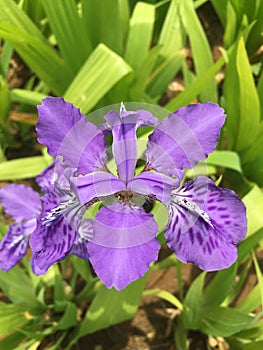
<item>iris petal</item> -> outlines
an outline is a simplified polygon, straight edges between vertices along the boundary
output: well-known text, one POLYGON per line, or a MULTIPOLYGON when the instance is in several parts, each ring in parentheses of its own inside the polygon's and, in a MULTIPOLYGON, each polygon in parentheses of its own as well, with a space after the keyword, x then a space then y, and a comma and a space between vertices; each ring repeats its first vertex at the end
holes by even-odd
POLYGON ((149 167, 169 175, 177 175, 178 169, 191 168, 199 161, 205 159, 215 148, 220 136, 220 131, 225 119, 224 111, 216 104, 208 102, 203 104, 189 105, 180 109, 163 120, 155 129, 153 133, 149 136, 149 140, 147 145, 146 156, 149 167))
POLYGON ((36 219, 33 219, 23 224, 12 223, 9 227, 8 231, 0 243, 0 270, 7 271, 13 267, 23 258, 27 251, 28 245, 28 239, 29 235, 33 232, 36 226, 36 219))
POLYGON ((81 203, 84 204, 88 203, 94 200, 96 201, 103 197, 109 196, 126 189, 125 183, 115 176, 110 173, 100 171, 92 173, 87 175, 78 177, 79 178, 72 179, 72 183, 75 185, 78 196, 81 203))
POLYGON ((18 221, 27 220, 37 217, 41 210, 41 206, 40 197, 38 193, 31 188, 27 186, 20 184, 10 184, 5 186, 0 189, 0 200, 7 214, 8 214, 18 221))
POLYGON ((95 218, 94 227, 94 237, 92 241, 88 243, 88 251, 93 268, 99 277, 108 288, 114 287, 118 290, 125 288, 128 284, 144 275, 147 271, 151 262, 157 260, 158 256, 159 243, 155 237, 158 227, 151 214, 146 214, 140 207, 132 207, 115 201, 111 206, 102 208, 95 218), (144 236, 147 236, 148 241, 146 241, 144 236))
POLYGON ((71 103, 65 102, 63 98, 48 97, 44 99, 42 105, 38 106, 39 120, 36 127, 38 135, 38 141, 46 145, 50 155, 55 156, 60 155, 64 156, 69 166, 78 169, 79 173, 84 174, 98 169, 104 166, 106 155, 106 147, 103 134, 95 125, 86 121, 85 116, 80 113, 79 109, 75 108, 71 103))
POLYGON ((171 204, 169 207, 169 219, 165 235, 167 239, 167 244, 175 253, 179 260, 185 263, 190 261, 202 269, 208 271, 218 270, 226 268, 233 264, 237 258, 237 251, 236 244, 245 237, 247 226, 245 207, 241 201, 233 191, 226 189, 217 187, 211 180, 205 177, 199 177, 197 180, 188 182, 179 190, 173 192, 171 204))
POLYGON ((112 111, 105 117, 112 130, 113 139, 112 148, 113 153, 115 161, 117 166, 119 177, 126 183, 134 176, 135 168, 137 160, 137 153, 138 155, 137 144, 136 132, 137 126, 137 115, 132 112, 124 116, 119 116, 117 112, 112 111))
POLYGON ((58 205, 58 199, 55 193, 52 192, 42 197, 43 209, 41 217, 37 221, 37 226, 30 238, 30 243, 33 253, 31 262, 33 271, 36 275, 47 273, 48 268, 56 262, 62 260, 69 254, 76 239, 77 234, 76 232, 80 224, 82 216, 85 210, 78 202, 73 203, 72 205, 63 212, 60 212, 51 219, 47 220, 47 214, 50 213, 50 210, 58 205))
POLYGON ((159 200, 165 204, 168 204, 170 201, 172 188, 179 185, 179 181, 178 180, 156 172, 142 172, 134 178, 128 182, 127 188, 132 191, 143 195, 153 197, 159 200))

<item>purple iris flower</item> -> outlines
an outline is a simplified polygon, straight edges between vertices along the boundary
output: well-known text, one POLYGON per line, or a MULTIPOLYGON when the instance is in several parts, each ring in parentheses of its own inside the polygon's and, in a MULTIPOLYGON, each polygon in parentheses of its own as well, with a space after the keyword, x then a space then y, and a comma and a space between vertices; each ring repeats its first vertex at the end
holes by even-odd
POLYGON ((91 220, 81 220, 82 215, 73 215, 80 211, 83 206, 74 198, 72 199, 72 192, 68 193, 68 187, 67 174, 71 175, 73 170, 65 166, 59 157, 36 178, 37 182, 44 194, 42 197, 30 187, 20 184, 12 184, 4 186, 0 191, 0 200, 6 212, 16 220, 11 224, 7 233, 0 243, 0 269, 7 271, 16 265, 23 257, 26 253, 30 242, 33 252, 31 264, 34 272, 39 275, 46 272, 48 268, 56 262, 65 258, 69 253, 74 254, 82 258, 87 259, 88 255, 86 247, 86 242, 92 238, 92 225, 91 220), (77 220, 67 219, 71 215, 79 218, 78 223, 78 231, 72 226, 77 220), (59 251, 55 250, 55 256, 52 255, 50 247, 54 248, 59 247, 59 251), (60 247, 64 241, 67 243, 64 249, 60 247), (62 204, 66 202, 66 207, 62 204))
POLYGON ((37 219, 36 227, 30 238, 30 245, 33 252, 31 264, 34 273, 38 275, 46 273, 49 267, 58 261, 62 260, 69 254, 74 254, 84 259, 88 259, 88 255, 86 247, 86 242, 91 239, 93 230, 91 220, 82 220, 85 209, 77 200, 70 188, 69 178, 73 175, 75 170, 66 166, 61 158, 57 157, 56 161, 39 176, 36 178, 45 195, 41 197, 42 209, 40 214, 37 219))
MULTIPOLYGON (((160 123, 149 112, 142 110, 127 112, 122 104, 120 113, 112 111, 105 115, 106 123, 98 127, 87 121, 77 108, 60 98, 49 97, 43 100, 43 104, 39 108, 39 118, 37 129, 39 142, 47 145, 50 156, 62 156, 69 166, 78 170, 70 179, 70 189, 79 203, 87 208, 100 200, 103 204, 94 218, 92 238, 86 244, 89 257, 95 271, 108 288, 114 287, 119 290, 145 274, 151 262, 156 261, 158 257, 159 244, 156 236, 159 230, 153 214, 144 209, 147 202, 160 202, 167 208, 168 220, 165 232, 168 245, 182 262, 192 262, 204 270, 210 271, 228 268, 237 258, 236 244, 245 237, 247 224, 244 205, 233 191, 217 187, 210 179, 201 176, 180 186, 183 175, 183 169, 193 167, 198 161, 203 160, 215 149, 225 117, 223 111, 218 105, 211 103, 189 105, 171 114, 160 123), (138 149, 136 131, 143 126, 151 126, 155 129, 149 137, 145 153, 145 165, 141 172, 137 174, 138 149), (107 148, 104 136, 108 133, 112 133, 112 153, 117 167, 117 176, 109 170, 107 164, 107 148)), ((53 234, 59 236, 54 229, 53 234)))
POLYGON ((23 258, 27 251, 29 238, 36 227, 37 219, 41 209, 40 197, 38 193, 28 186, 21 184, 9 184, 0 189, 0 201, 7 214, 14 218, 15 222, 11 223, 6 234, 0 243, 0 269, 6 271, 7 271, 13 267, 23 258))

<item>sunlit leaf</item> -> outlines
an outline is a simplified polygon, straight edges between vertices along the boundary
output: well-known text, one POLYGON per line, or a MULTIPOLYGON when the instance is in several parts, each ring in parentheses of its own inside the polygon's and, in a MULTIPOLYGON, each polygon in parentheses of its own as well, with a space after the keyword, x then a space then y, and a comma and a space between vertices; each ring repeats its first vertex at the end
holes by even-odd
POLYGON ((113 288, 108 290, 103 284, 99 289, 82 322, 79 333, 79 337, 110 326, 125 320, 132 318, 137 310, 144 287, 147 279, 147 274, 144 277, 130 284, 123 291, 117 291, 113 288))
POLYGON ((15 305, 3 303, 4 302, 0 302, 0 336, 2 336, 8 334, 25 325, 28 321, 24 316, 22 311, 21 308, 15 305))
POLYGON ((138 2, 135 7, 130 21, 130 25, 129 30, 126 46, 124 58, 131 67, 137 70, 140 66, 145 58, 151 46, 153 29, 155 17, 155 9, 153 5, 141 2, 138 2), (137 39, 140 38, 140 40, 137 39))
POLYGON ((119 56, 101 43, 92 53, 84 64, 64 95, 65 99, 73 103, 76 107, 80 108, 83 113, 86 113, 91 110, 108 91, 121 79, 132 71, 131 67, 119 56))
POLYGON ((262 214, 263 210, 263 194, 260 188, 255 185, 252 189, 243 199, 244 204, 246 205, 248 222, 248 235, 252 234, 258 230, 263 227, 263 218, 262 214))
POLYGON ((247 315, 243 313, 232 308, 227 308, 218 306, 210 309, 205 312, 202 317, 202 325, 201 329, 206 333, 213 336, 219 336, 226 337, 236 333, 249 326, 253 321, 253 317, 247 315))
POLYGON ((41 172, 49 165, 43 156, 33 156, 35 157, 30 157, 11 160, 0 163, 0 181, 7 180, 12 180, 29 178, 37 176, 41 172))
MULTIPOLYGON (((180 14, 186 31, 189 37, 191 48, 193 55, 194 64, 197 77, 201 76, 206 73, 208 69, 212 67, 213 61, 211 51, 205 33, 203 29, 196 13, 194 9, 193 1, 186 0, 182 0, 180 3, 180 14)), ((202 90, 200 94, 201 101, 206 101, 217 102, 217 90, 215 78, 212 78, 202 90)))

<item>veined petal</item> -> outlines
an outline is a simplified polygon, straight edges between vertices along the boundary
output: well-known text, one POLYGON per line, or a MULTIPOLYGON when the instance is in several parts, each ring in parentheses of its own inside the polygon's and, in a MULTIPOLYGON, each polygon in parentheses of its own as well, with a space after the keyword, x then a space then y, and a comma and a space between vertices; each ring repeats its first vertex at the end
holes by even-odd
POLYGON ((85 209, 76 201, 72 202, 68 205, 63 203, 59 205, 57 195, 52 192, 42 198, 43 208, 41 217, 37 221, 37 226, 30 238, 30 245, 33 252, 31 264, 34 273, 37 275, 43 274, 47 272, 48 268, 56 262, 64 259, 69 254, 76 239, 76 231, 80 224, 85 209))
POLYGON ((143 172, 139 174, 128 182, 127 189, 132 191, 146 196, 153 197, 157 199, 165 204, 169 204, 171 198, 171 194, 172 188, 179 185, 179 181, 178 180, 156 172, 151 172, 143 172))
POLYGON ((108 113, 105 117, 112 130, 113 139, 112 148, 114 158, 117 166, 119 176, 126 184, 134 175, 138 152, 137 147, 136 128, 137 130, 137 116, 133 113, 120 117, 117 112, 113 111, 108 113))
POLYGON ((8 231, 0 243, 0 269, 4 271, 8 271, 13 267, 23 258, 27 251, 28 245, 28 238, 34 230, 36 226, 36 219, 33 219, 23 224, 12 223, 9 227, 8 231))
POLYGON ((233 191, 226 189, 217 187, 211 180, 205 177, 200 177, 196 180, 187 182, 183 187, 178 190, 174 190, 170 206, 168 207, 169 215, 168 223, 165 235, 167 239, 167 244, 175 253, 178 259, 185 263, 192 262, 203 270, 210 271, 225 269, 234 263, 237 258, 237 251, 236 244, 242 240, 246 234, 247 226, 245 206, 233 191))
POLYGON ((56 161, 54 161, 36 177, 36 181, 39 186, 44 193, 48 193, 50 189, 50 186, 53 185, 54 169, 55 169, 56 161))
POLYGON ((155 237, 158 230, 158 227, 151 214, 146 214, 140 207, 131 207, 118 202, 112 203, 108 208, 102 208, 97 215, 94 222, 94 237, 92 241, 88 243, 88 251, 92 265, 95 271, 104 284, 109 288, 114 287, 118 290, 125 288, 128 284, 144 275, 147 271, 151 262, 157 260, 158 256, 159 244, 155 237), (146 236, 147 240, 143 237, 146 236))
POLYGON ((48 148, 49 154, 53 156, 63 155, 69 166, 73 168, 77 168, 80 173, 84 174, 98 169, 104 166, 104 162, 106 158, 106 147, 103 134, 96 126, 91 123, 86 121, 85 116, 80 113, 79 109, 75 108, 71 103, 65 102, 63 98, 48 97, 44 99, 42 105, 38 106, 39 120, 36 126, 39 142, 45 144, 48 148))
POLYGON ((106 197, 114 194, 118 192, 126 189, 124 182, 115 176, 110 173, 99 171, 82 176, 76 178, 72 178, 72 182, 76 188, 76 190, 79 199, 82 204, 88 203, 94 200, 97 201, 102 197, 106 197))
POLYGON ((88 243, 88 250, 91 262, 94 269, 98 276, 108 289, 113 287, 118 290, 122 290, 130 283, 144 276, 147 271, 148 271, 150 263, 157 260, 158 258, 159 243, 157 239, 153 239, 153 240, 136 247, 126 248, 121 249, 105 247, 91 243, 88 243))
POLYGON ((73 254, 83 259, 84 259, 88 260, 89 258, 87 247, 87 243, 92 240, 93 236, 93 224, 92 220, 88 219, 82 221, 78 230, 75 241, 73 245, 71 250, 71 254, 73 254))
POLYGON ((180 109, 166 118, 156 127, 154 131, 149 137, 146 153, 147 162, 149 167, 169 175, 177 175, 174 173, 177 169, 192 168, 198 161, 203 160, 214 150, 219 139, 221 128, 225 120, 224 110, 216 104, 208 102, 203 104, 199 104, 189 105, 180 109))
POLYGON ((92 243, 106 247, 113 248, 127 248, 141 245, 155 238, 158 231, 158 227, 152 214, 146 212, 140 207, 136 205, 131 205, 116 201, 112 203, 107 207, 102 207, 99 211, 94 220, 93 229, 94 227, 94 236, 92 240, 92 243))
POLYGON ((41 205, 40 198, 39 194, 31 188, 22 184, 10 184, 5 186, 0 189, 0 201, 5 210, 6 213, 11 216, 18 221, 27 220, 35 218, 39 215, 41 209, 41 205))

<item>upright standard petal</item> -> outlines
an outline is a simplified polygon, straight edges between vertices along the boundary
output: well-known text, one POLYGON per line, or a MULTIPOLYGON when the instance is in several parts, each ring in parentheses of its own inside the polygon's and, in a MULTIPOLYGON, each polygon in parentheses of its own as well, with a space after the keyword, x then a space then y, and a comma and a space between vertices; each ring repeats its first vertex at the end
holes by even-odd
POLYGON ((187 182, 183 187, 178 190, 174 190, 170 206, 168 207, 169 215, 168 225, 166 231, 167 244, 175 253, 178 259, 185 263, 192 262, 203 270, 210 271, 225 269, 234 263, 237 258, 237 251, 236 244, 242 240, 246 234, 247 226, 245 206, 233 191, 226 189, 217 187, 211 180, 205 177, 200 177, 196 180, 187 182))
POLYGON ((94 237, 92 241, 88 243, 88 251, 91 263, 95 271, 107 288, 115 287, 118 290, 125 288, 128 284, 144 275, 147 271, 151 262, 157 260, 158 256, 159 245, 158 241, 155 237, 158 231, 158 227, 154 220, 152 215, 144 212, 142 208, 126 205, 119 202, 114 202, 107 208, 102 208, 97 215, 94 222, 94 237), (146 236, 147 240, 143 237, 146 236))
POLYGON ((103 198, 117 193, 126 189, 124 182, 112 174, 105 172, 100 171, 92 173, 87 175, 78 177, 76 178, 72 178, 72 184, 76 187, 75 193, 76 191, 80 203, 85 204, 87 203, 88 205, 93 203, 93 201, 97 201, 103 199, 103 198))
POLYGON ((133 192, 149 197, 155 198, 167 205, 170 201, 172 188, 179 185, 178 179, 175 179, 156 172, 152 172, 148 171, 149 172, 143 172, 138 175, 134 178, 130 180, 127 186, 127 189, 133 192))
POLYGON ((220 131, 225 119, 224 111, 216 104, 208 102, 203 104, 189 105, 180 109, 163 120, 155 129, 153 133, 149 136, 149 140, 147 146, 146 155, 148 167, 164 173, 168 175, 176 175, 175 170, 187 168, 192 168, 197 162, 206 158, 208 154, 212 152, 215 148, 220 136, 220 131))
POLYGON ((0 200, 7 214, 11 216, 18 221, 27 220, 35 218, 39 215, 41 209, 41 205, 40 198, 39 194, 31 188, 22 184, 10 184, 5 186, 0 189, 0 200))
POLYGON ((137 130, 137 115, 132 112, 124 116, 120 117, 117 112, 113 111, 105 115, 105 118, 112 129, 113 140, 112 147, 113 154, 117 167, 119 176, 126 184, 134 175, 138 152, 137 147, 136 128, 137 130))
POLYGON ((63 98, 58 98, 50 97, 43 100, 43 104, 38 106, 39 118, 36 128, 39 142, 45 144, 48 148, 49 154, 53 156, 62 155, 65 159, 70 167, 77 168, 80 174, 84 174, 99 169, 104 166, 106 155, 106 147, 103 134, 96 126, 91 123, 86 121, 85 116, 80 113, 79 109, 75 108, 71 103, 65 102, 63 98))

